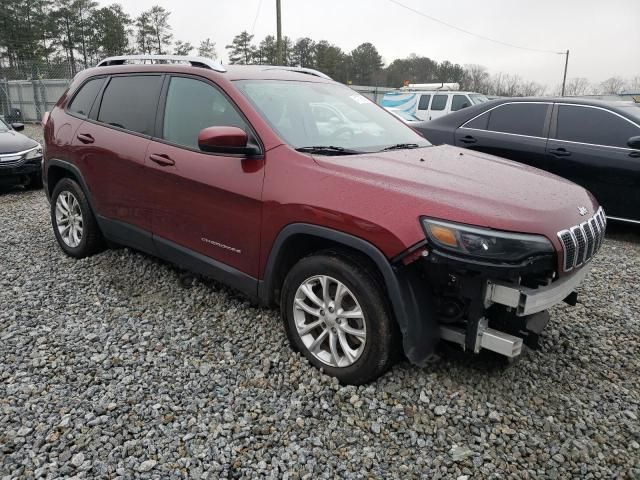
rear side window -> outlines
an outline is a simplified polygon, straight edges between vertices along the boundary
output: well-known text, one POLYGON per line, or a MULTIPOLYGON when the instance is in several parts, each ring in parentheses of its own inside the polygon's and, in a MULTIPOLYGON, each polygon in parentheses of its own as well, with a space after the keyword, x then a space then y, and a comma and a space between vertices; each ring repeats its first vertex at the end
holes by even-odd
POLYGON ((69 105, 68 110, 73 113, 86 117, 88 116, 95 99, 101 88, 104 82, 105 78, 96 78, 88 81, 82 86, 69 105))
POLYGON ((163 138, 169 142, 197 149, 198 145, 197 139, 200 131, 205 128, 212 126, 233 126, 241 128, 248 132, 249 130, 245 122, 227 98, 218 89, 207 83, 197 80, 181 77, 171 78, 166 100, 163 125, 163 138))
POLYGON ((433 100, 431 106, 431 110, 434 111, 440 111, 445 109, 447 102, 448 96, 446 95, 434 95, 433 100))
POLYGON ((628 148, 627 142, 630 137, 640 135, 640 128, 608 111, 596 108, 560 105, 558 108, 557 129, 556 139, 565 140, 584 143, 628 148))
POLYGON ((421 95, 418 106, 419 111, 420 110, 427 110, 428 108, 431 95, 421 95))
POLYGON ((490 112, 487 112, 471 120, 464 125, 465 128, 471 128, 485 130, 487 129, 490 112))
POLYGON ((97 121, 107 124, 146 135, 152 135, 159 95, 162 84, 162 76, 156 75, 142 75, 140 76, 117 76, 111 78, 103 94, 97 121))
POLYGON ((549 108, 549 104, 528 103, 515 103, 500 106, 490 112, 488 130, 498 132, 540 137, 544 137, 544 127, 547 114, 549 108))

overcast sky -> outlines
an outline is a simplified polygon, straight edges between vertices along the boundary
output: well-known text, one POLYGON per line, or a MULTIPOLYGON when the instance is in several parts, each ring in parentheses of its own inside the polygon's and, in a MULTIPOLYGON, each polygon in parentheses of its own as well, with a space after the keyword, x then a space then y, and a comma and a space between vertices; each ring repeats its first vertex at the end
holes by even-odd
MULTIPOLYGON (((454 2, 443 0, 397 0, 408 6, 461 28, 501 41, 532 48, 557 51, 570 50, 568 77, 586 77, 594 84, 615 75, 629 78, 640 74, 640 0, 458 0, 454 2)), ((439 61, 446 60, 461 64, 476 63, 484 65, 493 73, 500 71, 513 74, 554 87, 561 82, 565 56, 555 54, 534 52, 508 47, 469 35, 415 14, 387 0, 282 0, 283 34, 295 39, 306 36, 316 40, 325 39, 349 51, 364 42, 373 42, 387 64, 393 60, 414 53, 439 61)), ((133 18, 156 3, 171 11, 170 22, 173 28, 174 40, 188 41, 195 45, 208 36, 215 42, 219 56, 226 62, 228 53, 224 48, 242 29, 254 33, 256 42, 276 30, 275 0, 113 0, 120 2, 133 18)), ((101 0, 102 6, 113 2, 101 0)))

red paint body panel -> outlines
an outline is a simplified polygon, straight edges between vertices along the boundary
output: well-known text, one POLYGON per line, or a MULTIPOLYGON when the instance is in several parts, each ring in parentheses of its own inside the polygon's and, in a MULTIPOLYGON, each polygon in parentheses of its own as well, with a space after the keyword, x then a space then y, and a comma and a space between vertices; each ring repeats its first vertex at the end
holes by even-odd
POLYGON ((264 176, 264 161, 260 159, 247 159, 203 153, 159 142, 152 140, 148 154, 165 155, 175 161, 174 166, 160 166, 148 160, 146 164, 146 179, 143 185, 148 199, 153 206, 152 229, 154 234, 226 264, 254 277, 258 277, 261 212, 261 199, 264 176))
POLYGON ((155 234, 222 262, 256 278, 262 278, 273 243, 279 232, 288 224, 302 222, 324 226, 365 239, 391 258, 426 238, 418 218, 425 216, 503 230, 545 235, 555 246, 561 263, 561 251, 556 232, 582 222, 577 207, 586 206, 591 216, 599 208, 593 197, 581 187, 555 176, 521 164, 449 146, 393 151, 375 154, 328 157, 303 154, 288 147, 233 84, 236 79, 275 79, 318 82, 329 82, 323 79, 268 67, 231 68, 225 73, 178 65, 129 65, 85 70, 73 81, 71 92, 89 75, 143 72, 181 73, 203 77, 217 84, 236 103, 256 132, 265 153, 262 159, 245 159, 207 154, 126 133, 80 120, 65 113, 66 94, 51 114, 45 130, 47 148, 46 157, 66 159, 76 164, 87 177, 100 214, 149 229, 155 234), (76 132, 80 126, 96 138, 93 146, 77 145, 76 132), (174 165, 159 165, 148 158, 151 154, 169 156, 174 165))

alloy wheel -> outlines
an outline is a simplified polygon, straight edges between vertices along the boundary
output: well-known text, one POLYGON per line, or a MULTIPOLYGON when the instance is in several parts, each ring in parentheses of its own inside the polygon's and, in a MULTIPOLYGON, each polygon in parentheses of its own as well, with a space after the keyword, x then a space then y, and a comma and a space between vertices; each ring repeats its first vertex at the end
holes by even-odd
POLYGON ((332 277, 324 275, 318 275, 306 279, 298 288, 294 297, 293 316, 298 335, 311 354, 321 362, 332 367, 347 367, 354 364, 363 353, 366 342, 366 326, 364 314, 357 299, 351 290, 343 283, 332 277))
POLYGON ((84 226, 82 213, 79 202, 72 192, 64 190, 57 196, 55 211, 56 226, 62 240, 68 247, 75 248, 81 243, 83 235, 83 226, 84 226))

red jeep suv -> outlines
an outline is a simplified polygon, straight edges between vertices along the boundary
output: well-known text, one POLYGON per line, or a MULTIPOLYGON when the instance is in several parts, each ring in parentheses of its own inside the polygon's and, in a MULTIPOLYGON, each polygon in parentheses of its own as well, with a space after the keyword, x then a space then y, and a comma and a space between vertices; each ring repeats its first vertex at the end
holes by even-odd
POLYGON ((54 233, 61 248, 71 257, 88 257, 110 244, 125 245, 218 280, 266 305, 279 304, 290 344, 316 366, 345 383, 360 384, 376 378, 389 367, 400 344, 411 363, 423 365, 435 357, 437 342, 444 340, 476 353, 485 348, 512 358, 520 354, 524 342, 533 346, 549 318, 547 309, 558 302, 576 303, 575 289, 589 271, 589 262, 602 244, 607 219, 588 191, 554 175, 492 156, 450 146, 433 146, 400 120, 360 94, 314 70, 274 66, 230 66, 197 57, 127 56, 110 58, 79 74, 48 116, 45 126, 46 153, 43 168, 54 233))

